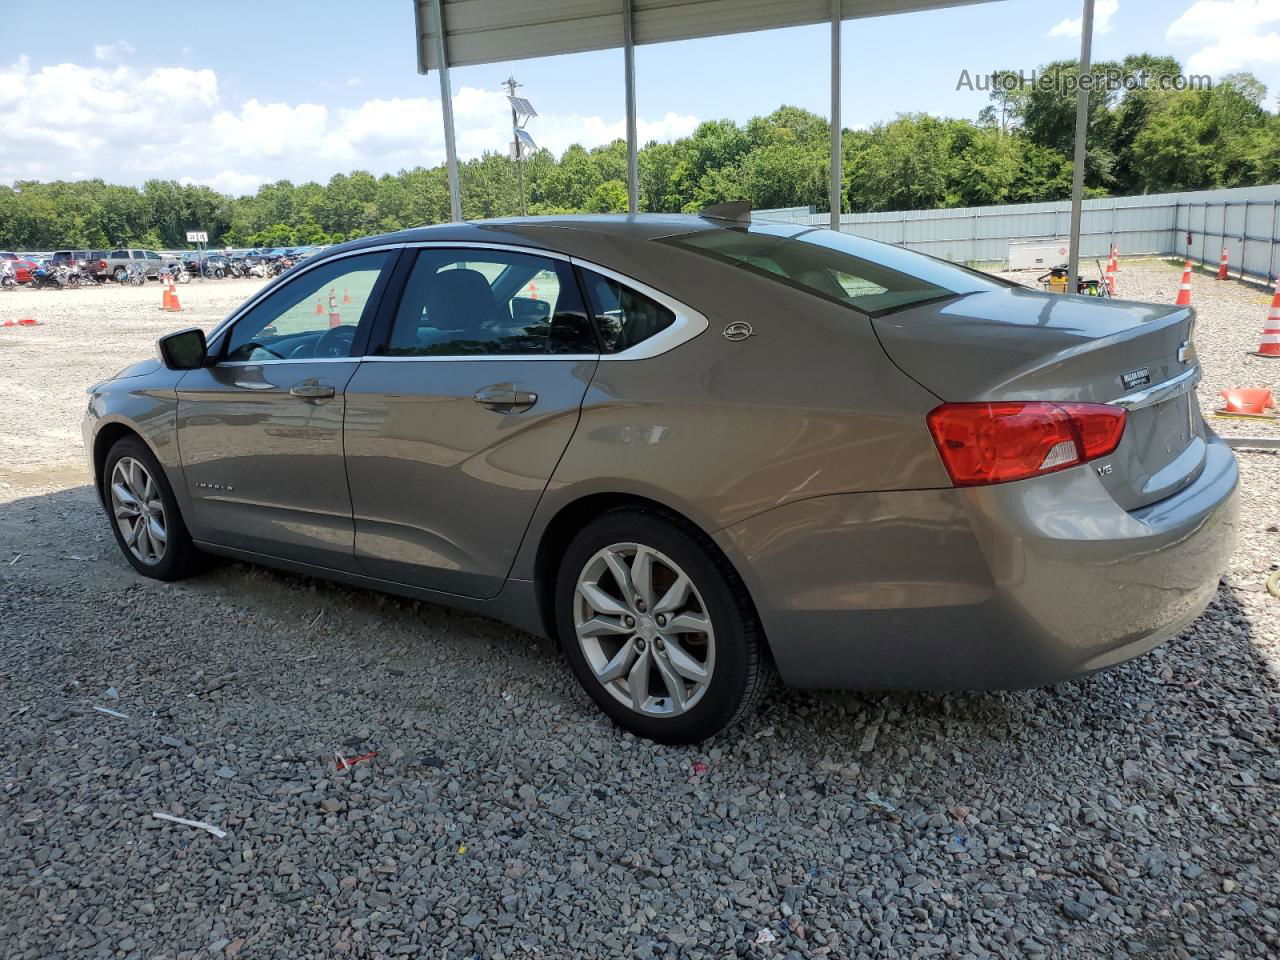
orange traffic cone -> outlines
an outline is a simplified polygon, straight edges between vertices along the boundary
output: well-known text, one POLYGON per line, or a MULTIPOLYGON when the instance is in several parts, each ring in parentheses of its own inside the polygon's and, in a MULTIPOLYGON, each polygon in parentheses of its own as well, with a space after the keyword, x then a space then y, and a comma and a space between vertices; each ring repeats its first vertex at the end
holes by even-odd
POLYGON ((1220 263, 1217 276, 1218 280, 1228 280, 1229 254, 1228 247, 1224 245, 1221 255, 1220 263))
POLYGON ((1280 357, 1280 279, 1277 279, 1273 299, 1266 318, 1260 344, 1256 355, 1264 357, 1280 357))
POLYGON ((345 306, 352 302, 348 292, 344 287, 344 293, 342 298, 342 302, 345 306))
POLYGON ((320 316, 324 315, 325 311, 322 300, 318 298, 317 303, 315 310, 315 315, 320 316))
POLYGON ((328 315, 330 328, 336 327, 341 325, 341 318, 338 310, 336 297, 332 288, 329 295, 329 300, 328 315))
POLYGON ((1119 255, 1118 244, 1113 242, 1111 246, 1112 250, 1112 261, 1115 263, 1114 272, 1120 272, 1118 257, 1119 255))
POLYGON ((41 325, 32 317, 22 317, 15 321, 11 319, 4 320, 0 325, 4 327, 29 326, 41 325))
POLYGON ((1178 294, 1174 305, 1183 306, 1191 306, 1191 281, 1192 265, 1189 259, 1185 263, 1185 267, 1178 294))
POLYGON ((1264 388, 1237 388, 1221 390, 1220 394, 1226 403, 1220 411, 1225 413, 1242 414, 1257 416, 1267 416, 1266 411, 1273 406, 1271 390, 1264 388))
POLYGON ((1105 280, 1109 296, 1116 297, 1116 280, 1117 262, 1115 256, 1115 248, 1112 244, 1111 254, 1104 272, 1105 280))
POLYGON ((171 308, 171 300, 172 292, 169 287, 165 287, 162 292, 162 311, 169 311, 171 308))

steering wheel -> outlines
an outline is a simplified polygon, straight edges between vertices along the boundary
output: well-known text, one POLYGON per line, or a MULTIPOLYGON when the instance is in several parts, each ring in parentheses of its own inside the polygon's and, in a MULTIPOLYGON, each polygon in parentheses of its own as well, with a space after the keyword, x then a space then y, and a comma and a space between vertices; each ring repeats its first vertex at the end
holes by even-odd
POLYGON ((350 326, 339 326, 328 329, 316 342, 312 354, 312 358, 344 358, 350 355, 350 348, 354 340, 355 328, 350 326))

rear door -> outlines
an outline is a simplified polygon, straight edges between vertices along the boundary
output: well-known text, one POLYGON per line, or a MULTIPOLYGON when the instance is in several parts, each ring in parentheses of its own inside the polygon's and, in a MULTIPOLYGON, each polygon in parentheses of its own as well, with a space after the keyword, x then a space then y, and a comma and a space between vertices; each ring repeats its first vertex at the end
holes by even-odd
POLYGON ((394 311, 386 310, 386 328, 348 385, 345 445, 355 527, 355 555, 366 572, 375 577, 469 597, 492 598, 500 590, 536 505, 577 424, 581 402, 598 360, 598 346, 571 266, 565 258, 496 248, 418 249, 394 311))
POLYGON ((186 374, 178 386, 178 442, 192 509, 189 525, 195 538, 230 547, 342 570, 354 570, 352 517, 342 449, 345 390, 356 368, 396 251, 378 251, 335 258, 297 275, 250 308, 212 345, 218 362, 186 374), (335 290, 342 301, 329 309, 329 297, 335 290))

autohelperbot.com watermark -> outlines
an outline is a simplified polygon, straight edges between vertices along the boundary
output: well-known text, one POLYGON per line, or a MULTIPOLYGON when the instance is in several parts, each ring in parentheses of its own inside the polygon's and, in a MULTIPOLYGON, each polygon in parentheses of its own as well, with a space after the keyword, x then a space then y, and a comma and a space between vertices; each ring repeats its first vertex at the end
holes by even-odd
POLYGON ((1163 91, 1204 90, 1213 89, 1213 80, 1208 74, 1165 74, 1153 75, 1144 71, 1134 72, 1108 68, 1095 70, 1084 74, 1064 71, 1016 70, 1000 70, 988 72, 973 72, 962 68, 955 89, 983 92, 1010 93, 1021 91, 1036 91, 1072 94, 1080 91, 1132 91, 1153 89, 1163 91))

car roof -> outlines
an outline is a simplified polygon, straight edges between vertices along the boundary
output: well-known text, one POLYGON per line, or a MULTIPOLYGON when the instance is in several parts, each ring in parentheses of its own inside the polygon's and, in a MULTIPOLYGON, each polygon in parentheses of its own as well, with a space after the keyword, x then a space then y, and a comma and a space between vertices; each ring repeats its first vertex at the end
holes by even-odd
POLYGON ((554 248, 556 234, 563 231, 606 236, 628 240, 647 240, 679 233, 718 229, 728 226, 728 222, 691 215, 669 214, 603 214, 491 219, 411 228, 393 233, 363 238, 328 248, 325 254, 336 254, 387 243, 407 243, 431 241, 509 243, 527 246, 554 248))

